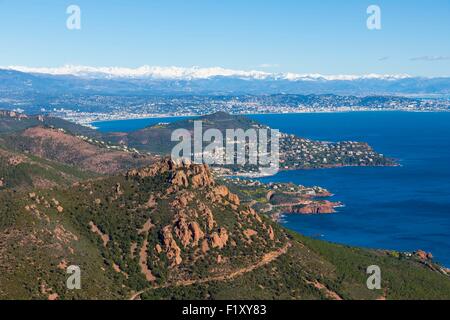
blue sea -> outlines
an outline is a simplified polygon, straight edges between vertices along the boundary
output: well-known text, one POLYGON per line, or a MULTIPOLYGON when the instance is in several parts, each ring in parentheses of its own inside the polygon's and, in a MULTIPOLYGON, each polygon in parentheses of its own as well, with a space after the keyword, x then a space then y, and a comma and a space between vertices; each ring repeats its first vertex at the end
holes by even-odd
MULTIPOLYGON (((376 151, 398 159, 401 167, 361 167, 292 171, 284 171, 275 176, 261 179, 266 182, 292 182, 308 186, 317 185, 327 188, 335 195, 332 200, 344 202, 345 207, 339 208, 337 214, 311 216, 287 215, 282 222, 285 226, 306 235, 333 242, 364 247, 389 249, 403 251, 414 251, 418 249, 432 252, 436 259, 446 266, 450 266, 450 113, 363 112, 345 113, 295 114, 284 115, 255 115, 251 118, 285 132, 312 139, 328 141, 350 140, 355 141, 367 141, 376 151)), ((180 118, 166 118, 162 119, 144 119, 93 123, 101 131, 129 131, 158 123, 175 121, 180 118)))

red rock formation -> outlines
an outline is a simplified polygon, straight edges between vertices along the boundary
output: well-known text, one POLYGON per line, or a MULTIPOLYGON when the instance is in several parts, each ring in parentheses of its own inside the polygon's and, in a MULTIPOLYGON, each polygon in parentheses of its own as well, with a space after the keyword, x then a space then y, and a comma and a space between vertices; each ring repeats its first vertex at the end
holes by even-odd
POLYGON ((237 206, 241 205, 240 204, 240 200, 238 196, 234 194, 230 193, 229 192, 228 197, 229 201, 233 204, 237 206))
POLYGON ((167 256, 168 260, 173 264, 170 266, 175 266, 180 265, 182 261, 181 254, 181 250, 174 239, 172 233, 171 228, 170 226, 166 226, 163 230, 163 235, 162 235, 164 246, 167 256))
POLYGON ((420 259, 425 261, 428 260, 432 260, 433 258, 433 257, 432 253, 428 253, 422 250, 417 250, 415 253, 416 256, 420 259))
POLYGON ((200 228, 197 222, 191 222, 189 225, 189 227, 192 233, 192 237, 193 247, 198 246, 199 240, 200 240, 204 237, 204 233, 203 232, 200 228))
POLYGON ((205 165, 195 165, 192 180, 192 184, 193 188, 210 186, 214 185, 214 181, 212 177, 208 167, 205 165))
POLYGON ((201 247, 202 253, 204 253, 204 254, 208 252, 209 251, 209 247, 208 242, 205 238, 202 242, 201 247))
POLYGON ((191 238, 191 232, 189 229, 188 224, 184 218, 182 218, 177 221, 176 220, 174 231, 181 243, 185 248, 189 245, 191 238))
POLYGON ((328 201, 309 201, 311 202, 306 202, 298 206, 292 207, 288 207, 287 212, 290 213, 304 214, 308 215, 313 214, 327 214, 336 213, 335 208, 341 204, 328 201))
POLYGON ((140 178, 153 177, 159 174, 163 174, 173 170, 175 166, 175 164, 172 160, 168 159, 164 159, 146 168, 140 169, 134 169, 127 172, 126 176, 129 178, 136 177, 140 178))
POLYGON ((256 236, 258 234, 255 230, 249 229, 248 229, 243 232, 243 233, 249 241, 252 238, 250 237, 256 236))
POLYGON ((11 166, 17 166, 25 161, 25 158, 20 156, 12 156, 12 157, 8 159, 8 164, 11 166))
POLYGON ((268 232, 270 240, 272 240, 272 242, 275 238, 274 230, 273 229, 271 225, 268 230, 268 232))
POLYGON ((227 187, 222 185, 220 186, 218 186, 213 189, 213 194, 218 197, 221 198, 225 198, 229 193, 229 191, 227 187))
POLYGON ((189 185, 189 181, 187 176, 185 172, 181 170, 179 170, 174 173, 172 178, 171 179, 171 183, 176 186, 183 187, 188 187, 189 185))
POLYGON ((212 212, 210 208, 205 205, 204 203, 200 202, 198 206, 198 209, 200 213, 200 215, 206 217, 208 230, 210 231, 215 227, 216 223, 212 212))
POLYGON ((126 175, 129 178, 137 177, 140 178, 153 177, 160 174, 170 173, 169 174, 168 182, 172 184, 175 187, 182 187, 186 188, 190 186, 194 188, 201 188, 215 185, 215 182, 207 165, 191 165, 189 162, 185 161, 176 162, 168 158, 166 158, 146 168, 136 170, 136 169, 128 171, 126 175))
POLYGON ((217 248, 221 249, 226 246, 229 237, 228 234, 227 230, 224 228, 220 228, 219 232, 214 232, 211 236, 211 247, 213 248, 217 248))

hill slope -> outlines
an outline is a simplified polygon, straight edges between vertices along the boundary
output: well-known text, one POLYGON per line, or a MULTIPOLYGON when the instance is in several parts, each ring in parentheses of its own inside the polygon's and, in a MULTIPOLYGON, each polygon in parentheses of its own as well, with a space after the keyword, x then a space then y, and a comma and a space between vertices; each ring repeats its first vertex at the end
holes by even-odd
POLYGON ((146 299, 251 299, 375 299, 450 298, 450 278, 431 262, 383 251, 375 251, 346 247, 308 239, 289 232, 267 218, 242 204, 239 198, 225 187, 217 184, 206 166, 174 163, 169 160, 164 160, 150 167, 130 171, 124 175, 83 182, 68 188, 38 191, 27 194, 0 193, 3 205, 0 209, 0 298, 69 299, 73 298, 146 299), (369 291, 366 286, 366 268, 374 263, 382 268, 383 291, 369 291), (80 266, 82 273, 82 290, 68 290, 65 286, 67 276, 65 270, 68 265, 80 266))
POLYGON ((37 126, 29 128, 23 131, 11 134, 0 136, 0 141, 8 148, 15 151, 34 155, 43 158, 73 166, 89 171, 101 174, 111 174, 126 170, 133 167, 138 167, 152 163, 155 159, 149 156, 123 150, 114 149, 102 142, 89 139, 89 141, 84 140, 79 137, 60 130, 37 126))
POLYGON ((172 132, 178 129, 185 129, 193 133, 195 121, 202 121, 203 132, 211 128, 219 130, 224 133, 226 129, 236 129, 240 128, 244 130, 251 128, 257 128, 261 126, 257 123, 244 116, 233 116, 223 112, 219 112, 214 114, 193 118, 178 121, 166 124, 160 124, 139 130, 126 133, 112 133, 108 138, 118 144, 125 144, 132 147, 154 153, 168 155, 177 143, 171 141, 172 132))
MULTIPOLYGON (((333 143, 310 140, 287 134, 281 133, 280 138, 280 162, 282 169, 304 169, 347 166, 372 166, 395 165, 395 161, 375 151, 367 143, 361 142, 346 141, 333 143)), ((126 145, 141 150, 162 155, 168 155, 179 141, 171 142, 171 134, 178 129, 186 129, 194 138, 194 121, 201 121, 203 133, 210 129, 218 129, 224 137, 224 146, 227 142, 227 129, 236 130, 241 129, 245 131, 249 129, 272 129, 245 116, 233 115, 223 112, 187 119, 166 124, 160 124, 135 131, 126 133, 114 133, 106 134, 108 140, 120 145, 126 145)), ((204 142, 203 146, 205 147, 211 142, 204 142)), ((250 166, 243 171, 251 171, 250 166)), ((231 166, 235 172, 238 168, 231 166)))
MULTIPOLYGON (((61 185, 68 185, 97 175, 92 172, 83 170, 53 161, 40 158, 32 155, 8 150, 2 145, 0 148, 0 191, 8 189, 15 189, 20 190, 34 188, 46 188, 61 185)), ((2 142, 1 137, 0 142, 2 142)))
POLYGON ((155 157, 140 153, 136 150, 131 150, 106 143, 102 140, 102 135, 96 131, 61 119, 43 116, 31 116, 11 111, 0 111, 0 190, 11 189, 20 189, 38 187, 46 188, 58 185, 67 185, 77 181, 103 174, 116 174, 132 168, 150 164, 155 161, 155 157))
POLYGON ((29 115, 12 111, 0 110, 0 133, 5 133, 18 132, 30 128, 38 126, 62 129, 74 135, 83 135, 88 137, 101 139, 102 135, 98 131, 58 118, 41 115, 29 115))

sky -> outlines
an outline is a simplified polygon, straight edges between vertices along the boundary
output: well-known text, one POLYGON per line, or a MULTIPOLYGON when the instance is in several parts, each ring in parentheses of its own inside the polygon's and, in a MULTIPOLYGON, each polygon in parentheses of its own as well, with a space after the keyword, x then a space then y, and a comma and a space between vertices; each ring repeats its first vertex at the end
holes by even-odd
POLYGON ((406 74, 424 76, 450 76, 450 1, 446 0, 320 0, 99 0, 0 0, 0 66, 56 67, 69 64, 74 65, 136 67, 144 65, 156 66, 203 67, 220 67, 242 70, 259 70, 271 72, 319 73, 327 75, 338 74, 406 74), (78 5, 81 10, 81 30, 69 30, 65 24, 69 16, 66 12, 68 5, 78 5), (381 30, 368 30, 366 22, 369 16, 366 11, 370 5, 378 5, 381 10, 381 30))

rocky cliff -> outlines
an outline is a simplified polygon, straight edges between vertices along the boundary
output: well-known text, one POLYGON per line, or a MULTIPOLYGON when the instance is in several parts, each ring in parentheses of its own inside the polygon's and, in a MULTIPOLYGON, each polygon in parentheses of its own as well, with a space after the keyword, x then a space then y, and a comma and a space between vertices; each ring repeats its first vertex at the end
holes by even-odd
MULTIPOLYGON (((281 234, 276 237, 270 222, 260 216, 252 209, 241 205, 239 197, 229 191, 227 187, 221 185, 217 185, 207 165, 194 165, 188 162, 175 162, 169 159, 165 159, 155 165, 138 170, 130 170, 126 176, 128 180, 135 183, 144 184, 151 179, 157 177, 164 177, 165 189, 152 195, 153 203, 153 211, 166 209, 168 213, 163 224, 157 217, 149 217, 152 221, 152 232, 158 235, 158 241, 149 238, 149 243, 153 249, 149 253, 152 258, 152 264, 159 268, 180 269, 197 264, 208 263, 209 274, 214 274, 222 272, 227 269, 231 271, 235 265, 249 263, 268 250, 278 248, 284 240, 281 234), (247 254, 243 254, 245 250, 249 250, 247 254), (252 249, 249 243, 253 243, 252 249)), ((195 274, 188 275, 177 272, 171 275, 180 281, 195 278, 195 274)))

